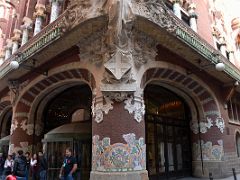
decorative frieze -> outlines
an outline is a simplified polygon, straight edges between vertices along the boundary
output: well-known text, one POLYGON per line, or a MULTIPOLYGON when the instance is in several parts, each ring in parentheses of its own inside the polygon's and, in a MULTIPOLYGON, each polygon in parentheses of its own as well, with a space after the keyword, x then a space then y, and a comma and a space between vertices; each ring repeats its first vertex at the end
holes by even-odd
POLYGON ((214 144, 210 141, 205 142, 205 144, 203 140, 201 140, 201 145, 199 140, 198 143, 193 143, 193 149, 192 147, 193 155, 193 160, 195 160, 200 161, 201 159, 205 160, 214 161, 222 161, 224 156, 223 144, 223 140, 218 140, 217 142, 219 143, 216 145, 212 145, 214 144))
POLYGON ((111 172, 116 172, 144 170, 146 169, 146 145, 143 138, 136 139, 136 135, 133 133, 129 133, 131 134, 124 134, 123 137, 124 141, 125 139, 126 144, 122 143, 119 143, 111 144, 111 141, 109 137, 105 137, 101 141, 98 135, 93 136, 92 156, 92 170, 94 171, 111 172))

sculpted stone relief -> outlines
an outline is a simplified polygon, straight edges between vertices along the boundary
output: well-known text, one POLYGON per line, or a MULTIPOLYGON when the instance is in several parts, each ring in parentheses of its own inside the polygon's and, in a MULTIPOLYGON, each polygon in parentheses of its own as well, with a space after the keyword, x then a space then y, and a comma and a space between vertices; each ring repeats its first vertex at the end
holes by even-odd
POLYGON ((145 170, 146 168, 146 145, 144 141, 144 138, 140 137, 139 139, 136 139, 136 135, 133 133, 129 133, 131 134, 124 134, 123 137, 126 143, 119 143, 111 144, 110 139, 109 137, 104 137, 101 141, 98 135, 93 136, 92 161, 92 170, 98 171, 111 172, 133 171, 140 170, 145 170))

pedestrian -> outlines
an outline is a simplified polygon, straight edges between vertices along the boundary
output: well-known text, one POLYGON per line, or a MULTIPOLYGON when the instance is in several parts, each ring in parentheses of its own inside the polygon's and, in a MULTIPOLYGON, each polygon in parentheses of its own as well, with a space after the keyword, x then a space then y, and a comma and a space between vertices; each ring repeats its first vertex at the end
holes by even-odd
POLYGON ((31 157, 30 159, 30 153, 28 152, 25 153, 27 167, 26 168, 26 180, 30 179, 29 178, 30 162, 31 157))
POLYGON ((4 171, 3 180, 6 178, 4 177, 6 177, 11 174, 12 174, 14 165, 14 162, 11 155, 8 155, 7 159, 5 161, 4 167, 4 171))
POLYGON ((24 151, 20 150, 16 153, 18 153, 17 157, 15 157, 14 163, 13 174, 16 176, 17 180, 26 180, 26 168, 27 164, 26 163, 26 159, 24 155, 23 156, 23 152, 24 151))
POLYGON ((2 179, 3 174, 4 170, 4 166, 5 160, 3 156, 3 153, 0 152, 0 180, 2 179))
POLYGON ((73 174, 77 169, 77 163, 76 158, 72 156, 72 150, 71 148, 67 148, 65 152, 65 155, 63 163, 60 170, 59 178, 62 180, 73 180, 73 174))
POLYGON ((38 178, 38 157, 36 153, 34 153, 31 159, 30 163, 32 175, 32 180, 37 180, 38 178))
POLYGON ((42 151, 39 151, 38 155, 39 157, 39 176, 40 178, 38 179, 43 180, 47 180, 47 161, 45 157, 44 156, 42 151))

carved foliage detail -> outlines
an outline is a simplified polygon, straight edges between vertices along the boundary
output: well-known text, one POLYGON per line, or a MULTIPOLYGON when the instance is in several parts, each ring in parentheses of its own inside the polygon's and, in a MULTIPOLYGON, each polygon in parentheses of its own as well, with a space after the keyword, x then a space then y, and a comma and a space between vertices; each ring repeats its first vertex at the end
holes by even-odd
POLYGON ((145 107, 144 100, 143 101, 142 97, 137 97, 139 98, 135 97, 134 100, 132 95, 131 97, 130 97, 126 100, 124 101, 125 105, 124 108, 131 114, 135 113, 134 114, 134 119, 138 122, 140 123, 143 119, 144 120, 145 111, 145 107))
POLYGON ((102 101, 97 101, 96 96, 94 99, 93 97, 92 106, 92 114, 93 118, 95 121, 95 122, 99 123, 103 121, 103 113, 108 114, 109 111, 113 109, 113 102, 110 98, 104 97, 105 103, 102 101))

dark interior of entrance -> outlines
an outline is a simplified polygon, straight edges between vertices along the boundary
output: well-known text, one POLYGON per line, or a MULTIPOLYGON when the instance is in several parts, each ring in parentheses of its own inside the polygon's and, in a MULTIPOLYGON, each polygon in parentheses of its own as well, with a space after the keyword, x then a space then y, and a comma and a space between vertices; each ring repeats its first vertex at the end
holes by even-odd
POLYGON ((146 116, 145 118, 146 122, 146 134, 147 156, 147 168, 149 175, 150 180, 167 179, 175 179, 184 177, 191 176, 191 161, 191 149, 189 124, 190 114, 188 107, 182 98, 178 96, 174 93, 169 90, 162 87, 158 85, 148 85, 145 90, 146 116))
POLYGON ((91 122, 91 118, 90 114, 92 97, 90 88, 86 85, 79 85, 67 89, 63 92, 59 94, 50 101, 45 108, 44 112, 45 134, 43 141, 44 147, 46 151, 47 158, 48 162, 48 179, 57 179, 59 174, 60 167, 62 166, 65 149, 68 147, 72 148, 74 157, 76 157, 78 165, 78 170, 75 174, 75 179, 88 180, 90 176, 91 164, 91 122))

